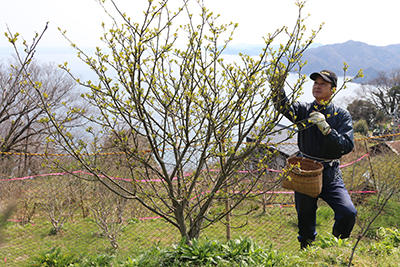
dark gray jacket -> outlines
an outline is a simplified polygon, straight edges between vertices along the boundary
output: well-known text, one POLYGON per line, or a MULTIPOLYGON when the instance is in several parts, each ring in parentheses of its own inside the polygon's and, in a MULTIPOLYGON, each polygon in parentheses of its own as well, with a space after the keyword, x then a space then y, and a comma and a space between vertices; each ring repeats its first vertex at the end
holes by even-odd
POLYGON ((281 101, 279 107, 279 111, 287 118, 294 123, 296 123, 299 129, 298 136, 298 145, 301 152, 312 157, 327 159, 339 159, 344 155, 352 151, 354 144, 352 121, 351 116, 347 110, 336 106, 332 103, 326 106, 318 105, 316 101, 309 103, 296 102, 291 105, 287 105, 288 101, 286 97, 281 98, 281 101), (308 122, 309 114, 313 111, 318 111, 325 115, 327 123, 331 126, 331 131, 328 135, 324 136, 317 127, 317 126, 308 122))

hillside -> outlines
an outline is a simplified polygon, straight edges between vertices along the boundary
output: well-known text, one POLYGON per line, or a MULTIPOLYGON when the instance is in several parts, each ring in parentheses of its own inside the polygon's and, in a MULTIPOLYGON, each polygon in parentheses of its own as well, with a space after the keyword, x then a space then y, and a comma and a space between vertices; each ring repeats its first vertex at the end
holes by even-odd
MULTIPOLYGON (((359 69, 363 69, 365 77, 357 82, 366 82, 373 79, 380 72, 388 72, 393 70, 400 69, 400 44, 396 44, 385 46, 375 46, 356 41, 346 41, 348 42, 326 45, 314 44, 304 53, 303 59, 308 61, 303 69, 303 73, 307 75, 315 71, 325 69, 329 69, 336 72, 338 76, 343 76, 343 63, 346 62, 349 66, 347 76, 354 76, 359 69)), ((45 47, 46 48, 39 48, 37 54, 37 59, 45 62, 48 61, 59 64, 67 60, 79 76, 84 77, 89 75, 85 66, 78 60, 74 51, 70 49, 45 47)), ((237 56, 240 52, 252 56, 260 55, 263 45, 257 44, 234 44, 227 47, 223 54, 237 56)), ((0 47, 0 55, 3 60, 12 57, 13 52, 10 47, 0 47)), ((86 48, 90 51, 91 48, 86 48)))
MULTIPOLYGON (((396 44, 387 46, 377 46, 369 45, 365 43, 356 41, 348 41, 344 43, 325 45, 312 45, 304 54, 303 59, 307 61, 307 65, 303 68, 303 73, 307 75, 315 71, 323 69, 329 69, 337 73, 338 76, 343 76, 343 63, 346 62, 349 66, 347 76, 354 76, 359 69, 363 69, 364 74, 364 78, 357 81, 360 82, 366 82, 375 78, 378 73, 383 71, 386 72, 396 69, 400 69, 400 44, 396 44)), ((260 45, 243 45, 234 45, 227 48, 224 54, 236 55, 240 52, 253 56, 259 55, 263 47, 260 45)))
POLYGON ((348 75, 351 76, 355 75, 359 69, 363 69, 365 77, 357 82, 366 82, 376 77, 377 74, 382 71, 387 72, 396 69, 400 69, 400 44, 385 46, 373 46, 365 43, 354 41, 348 41, 344 43, 320 46, 315 48, 311 48, 304 53, 304 58, 308 63, 304 68, 304 73, 310 73, 316 70, 325 69, 329 69, 336 72, 340 77, 343 72, 343 62, 346 62, 349 66, 348 75))

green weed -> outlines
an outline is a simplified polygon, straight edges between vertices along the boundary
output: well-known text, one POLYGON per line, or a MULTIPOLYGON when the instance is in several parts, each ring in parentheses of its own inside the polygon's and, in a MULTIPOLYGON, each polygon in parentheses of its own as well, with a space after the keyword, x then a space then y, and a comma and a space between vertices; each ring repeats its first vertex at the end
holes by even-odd
MULTIPOLYGON (((395 199, 390 199, 387 203, 382 212, 376 219, 368 231, 366 236, 370 238, 377 238, 378 229, 382 227, 385 228, 400 228, 400 202, 395 199)), ((369 200, 367 206, 359 208, 358 216, 360 221, 366 221, 373 216, 375 211, 374 206, 377 200, 375 196, 372 196, 369 200)))
POLYGON ((329 233, 326 233, 326 235, 318 235, 314 245, 324 249, 324 248, 335 247, 350 247, 350 245, 351 245, 349 241, 345 239, 336 238, 336 237, 329 233))
POLYGON ((182 242, 171 250, 166 250, 162 256, 163 259, 162 266, 232 266, 232 264, 235 266, 281 266, 287 259, 286 255, 282 253, 279 253, 271 248, 267 249, 263 249, 253 242, 251 239, 246 238, 244 239, 238 239, 229 241, 224 244, 217 241, 201 240, 203 241, 193 240, 191 245, 182 242))
POLYGON ((35 266, 48 267, 46 266, 57 267, 73 266, 74 264, 79 262, 79 259, 75 256, 71 254, 66 254, 62 253, 60 248, 52 248, 50 251, 41 253, 38 256, 34 257, 29 265, 30 266, 34 267, 35 266))
POLYGON ((394 229, 380 227, 377 232, 377 236, 380 241, 376 242, 372 244, 369 250, 371 252, 375 254, 376 255, 381 255, 379 254, 387 255, 391 254, 394 250, 399 248, 400 244, 400 232, 398 229, 394 229))

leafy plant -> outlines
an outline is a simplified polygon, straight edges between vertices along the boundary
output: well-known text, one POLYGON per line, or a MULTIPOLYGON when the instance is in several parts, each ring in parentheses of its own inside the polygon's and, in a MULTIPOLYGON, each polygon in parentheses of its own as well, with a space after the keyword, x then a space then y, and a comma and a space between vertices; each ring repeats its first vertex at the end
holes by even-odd
MULTIPOLYGON (((381 227, 386 228, 400 228, 400 205, 399 201, 395 199, 390 199, 387 203, 379 217, 377 217, 375 221, 367 232, 366 236, 370 238, 377 238, 378 229, 381 227)), ((376 201, 376 196, 372 196, 368 201, 368 205, 360 210, 359 215, 359 220, 363 220, 372 216, 374 211, 374 204, 377 200, 376 201)))
POLYGON ((350 246, 350 242, 349 241, 345 239, 341 239, 336 237, 331 234, 327 233, 326 235, 319 235, 315 243, 315 245, 321 248, 336 247, 348 247, 350 246))
POLYGON ((371 245, 370 252, 372 252, 376 255, 383 254, 390 254, 392 253, 394 249, 398 248, 400 245, 400 232, 398 229, 394 229, 381 227, 377 230, 377 234, 378 238, 382 241, 375 243, 371 245))
POLYGON ((282 266, 288 259, 286 255, 282 253, 279 253, 270 247, 268 249, 264 249, 257 245, 251 239, 245 238, 243 239, 239 239, 231 240, 224 244, 217 241, 213 241, 205 240, 201 241, 197 240, 193 240, 191 246, 184 242, 182 242, 176 246, 171 250, 166 250, 159 255, 162 260, 161 266, 168 266, 231 266, 232 264, 240 266, 282 266))
POLYGON ((80 267, 100 267, 105 266, 103 267, 110 266, 111 266, 111 263, 114 258, 114 256, 102 254, 103 255, 90 256, 82 257, 80 263, 76 265, 78 265, 80 267))
POLYGON ((80 260, 73 255, 65 254, 61 253, 61 249, 59 248, 52 248, 50 251, 39 254, 40 255, 32 259, 30 266, 48 266, 57 267, 74 266, 72 265, 78 262, 80 260))
POLYGON ((153 247, 136 257, 130 257, 125 261, 121 263, 120 264, 121 267, 153 267, 160 266, 160 262, 162 262, 161 258, 162 258, 165 252, 165 249, 161 249, 158 247, 153 247))
POLYGON ((221 252, 222 248, 218 242, 214 241, 201 241, 194 239, 190 245, 184 242, 179 243, 178 245, 174 246, 172 251, 167 251, 164 255, 164 264, 174 264, 178 262, 183 262, 181 263, 189 262, 193 264, 203 265, 206 264, 216 264, 221 258, 221 252))

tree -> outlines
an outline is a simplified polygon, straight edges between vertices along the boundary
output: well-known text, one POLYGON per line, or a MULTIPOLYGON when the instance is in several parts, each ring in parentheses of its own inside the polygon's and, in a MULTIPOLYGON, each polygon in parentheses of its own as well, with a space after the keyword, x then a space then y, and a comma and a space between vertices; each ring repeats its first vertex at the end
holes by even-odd
POLYGON ((378 110, 377 106, 372 102, 369 100, 360 99, 356 99, 348 105, 347 108, 351 115, 353 120, 355 121, 364 120, 367 124, 369 129, 371 129, 378 123, 386 121, 387 119, 382 111, 378 110))
MULTIPOLYGON (((44 151, 45 137, 47 136, 48 126, 39 121, 47 116, 45 111, 40 104, 39 99, 34 97, 35 91, 35 87, 39 86, 42 93, 46 98, 46 104, 55 112, 61 112, 65 109, 62 103, 71 102, 73 98, 74 81, 61 70, 50 64, 39 64, 33 59, 34 50, 40 39, 38 34, 30 48, 25 45, 25 49, 31 49, 31 53, 28 53, 25 58, 18 58, 20 55, 17 49, 17 56, 13 63, 0 65, 0 88, 2 88, 2 92, 0 96, 0 151, 2 154, 15 152, 34 153, 40 150, 44 151)), ((6 34, 10 42, 15 44, 16 39, 18 35, 13 35, 9 32, 6 34)), ((71 122, 76 121, 76 114, 75 117, 71 117, 71 122)))
POLYGON ((194 5, 193 1, 185 1, 176 12, 171 12, 168 1, 154 2, 150 0, 140 23, 132 19, 118 8, 114 1, 110 0, 111 8, 100 2, 113 21, 112 27, 107 30, 104 24, 103 48, 97 46, 95 56, 88 55, 75 44, 70 42, 77 50, 79 56, 97 75, 98 81, 87 81, 75 80, 89 90, 83 96, 87 106, 93 109, 86 119, 93 127, 88 127, 87 132, 94 138, 75 136, 61 123, 76 113, 84 114, 84 110, 71 107, 68 116, 62 118, 46 105, 46 99, 37 87, 37 92, 48 115, 48 121, 54 128, 51 140, 62 146, 85 168, 114 193, 129 199, 134 199, 148 209, 176 227, 187 242, 199 236, 201 230, 219 220, 236 207, 256 189, 266 166, 263 161, 259 161, 259 171, 246 171, 246 161, 261 142, 265 142, 283 116, 274 110, 272 101, 273 93, 268 88, 284 88, 289 72, 299 72, 299 80, 290 86, 292 102, 298 98, 305 76, 300 75, 302 54, 312 42, 319 30, 312 31, 307 40, 305 36, 306 31, 301 13, 304 3, 299 2, 299 15, 293 28, 284 27, 265 37, 265 47, 256 58, 241 54, 239 62, 227 63, 222 54, 231 40, 236 24, 220 24, 217 17, 199 1, 194 5), (93 152, 101 149, 100 134, 114 135, 115 146, 123 157, 130 174, 131 184, 121 183, 112 176, 107 168, 99 163, 97 156, 89 156, 83 152, 93 152), (214 206, 216 200, 229 199, 230 203, 225 210, 214 206), (278 36, 287 40, 277 48, 272 45, 278 36), (256 140, 250 144, 244 144, 247 136, 256 140), (129 135, 146 142, 133 142, 129 135), (177 19, 188 23, 178 26, 177 19))
POLYGON ((366 98, 375 105, 377 109, 381 111, 387 116, 393 120, 399 122, 400 118, 400 69, 388 73, 384 72, 381 72, 378 77, 371 81, 368 85, 364 85, 363 89, 366 94, 366 98))

